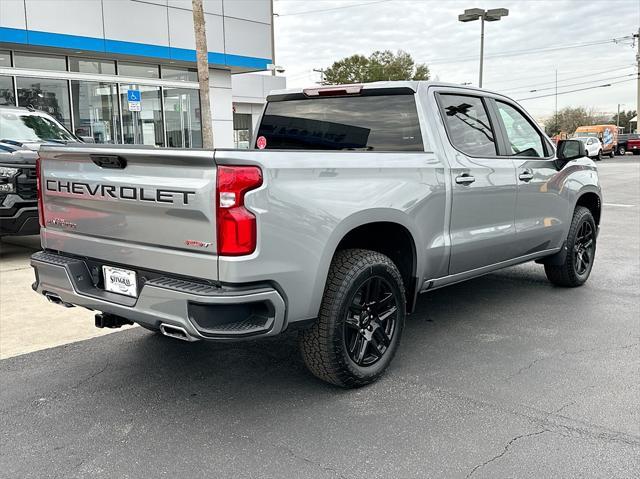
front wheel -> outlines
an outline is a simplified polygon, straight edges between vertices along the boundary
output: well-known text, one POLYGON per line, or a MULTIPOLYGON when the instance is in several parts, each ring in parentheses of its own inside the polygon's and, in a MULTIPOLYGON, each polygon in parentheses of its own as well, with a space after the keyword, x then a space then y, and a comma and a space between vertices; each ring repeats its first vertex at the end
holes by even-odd
POLYGON ((387 257, 374 251, 359 249, 350 249, 337 252, 331 265, 318 319, 312 327, 300 333, 300 348, 306 365, 313 374, 324 381, 346 388, 360 387, 375 381, 383 374, 397 351, 403 330, 406 313, 406 302, 402 278, 395 264, 387 257))
POLYGON ((575 287, 580 286, 586 282, 590 275, 595 260, 597 228, 593 217, 589 209, 579 206, 574 213, 566 243, 567 253, 563 265, 545 265, 545 272, 548 280, 559 286, 568 287, 575 287))
POLYGON ((624 146, 618 146, 617 150, 617 154, 620 156, 624 156, 626 154, 626 150, 624 146))

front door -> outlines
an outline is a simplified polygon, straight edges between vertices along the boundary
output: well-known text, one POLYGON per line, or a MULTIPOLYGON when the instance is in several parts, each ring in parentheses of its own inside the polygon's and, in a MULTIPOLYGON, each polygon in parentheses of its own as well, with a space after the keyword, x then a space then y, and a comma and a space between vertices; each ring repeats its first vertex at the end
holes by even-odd
POLYGON ((495 108, 505 143, 503 147, 506 157, 512 159, 515 165, 518 185, 515 220, 516 232, 515 253, 518 257, 560 247, 566 234, 567 226, 563 223, 566 218, 570 218, 569 205, 564 187, 565 173, 557 168, 553 148, 534 124, 517 106, 505 101, 495 100, 495 108))
POLYGON ((515 237, 516 176, 513 160, 499 156, 494 124, 496 120, 494 113, 487 108, 487 100, 477 96, 462 95, 443 91, 437 94, 440 112, 444 121, 449 152, 448 157, 452 174, 452 207, 450 225, 451 253, 449 274, 455 274, 480 268, 504 261, 514 257, 513 244, 515 237))

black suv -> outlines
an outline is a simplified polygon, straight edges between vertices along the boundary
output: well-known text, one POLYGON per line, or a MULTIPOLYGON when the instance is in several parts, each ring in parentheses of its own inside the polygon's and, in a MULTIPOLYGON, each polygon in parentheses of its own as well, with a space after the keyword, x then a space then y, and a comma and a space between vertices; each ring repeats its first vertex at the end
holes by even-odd
POLYGON ((31 235, 39 233, 37 197, 36 162, 38 148, 45 143, 75 143, 79 140, 50 115, 32 109, 9 106, 0 106, 0 236, 15 235, 31 235))

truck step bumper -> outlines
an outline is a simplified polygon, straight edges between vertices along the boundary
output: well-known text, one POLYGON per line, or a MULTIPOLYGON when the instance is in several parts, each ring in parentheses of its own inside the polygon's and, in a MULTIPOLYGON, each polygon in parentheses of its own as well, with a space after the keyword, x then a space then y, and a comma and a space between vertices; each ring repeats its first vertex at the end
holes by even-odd
POLYGON ((86 264, 83 260, 49 252, 37 252, 31 258, 31 264, 35 271, 36 279, 32 286, 35 291, 46 296, 59 298, 59 304, 80 306, 93 310, 127 319, 153 329, 171 331, 183 330, 190 340, 204 339, 211 340, 234 340, 277 335, 285 329, 286 304, 279 292, 270 285, 246 287, 221 287, 170 277, 157 277, 145 281, 140 288, 138 298, 133 298, 109 292, 97 287, 86 264))

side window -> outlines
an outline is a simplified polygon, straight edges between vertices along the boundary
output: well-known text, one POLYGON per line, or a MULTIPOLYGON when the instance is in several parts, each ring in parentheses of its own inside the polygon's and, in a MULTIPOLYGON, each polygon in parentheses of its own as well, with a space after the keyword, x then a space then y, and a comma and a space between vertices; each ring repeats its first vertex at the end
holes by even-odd
POLYGON ((533 157, 537 157, 542 158, 546 156, 545 151, 544 142, 541 136, 529 121, 518 110, 507 104, 496 100, 497 108, 507 133, 508 146, 510 150, 509 154, 514 156, 533 157))
POLYGON ((447 94, 439 94, 439 103, 445 120, 447 132, 452 143, 457 149, 471 156, 495 156, 497 153, 494 133, 487 112, 481 99, 477 97, 447 94))

